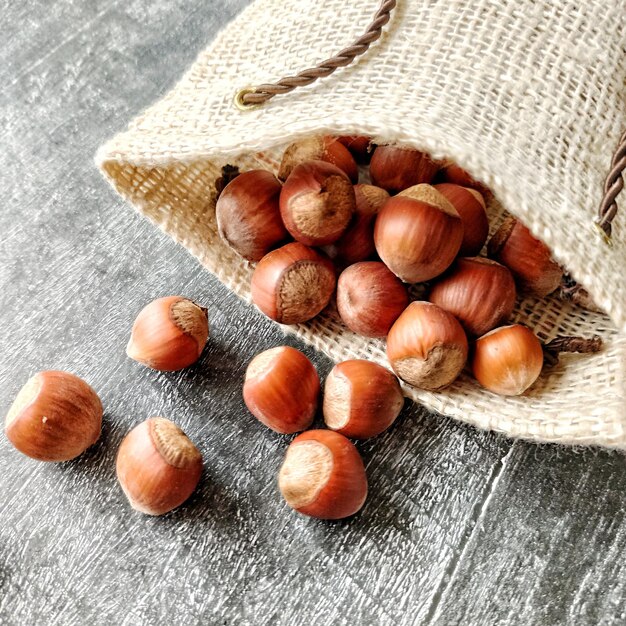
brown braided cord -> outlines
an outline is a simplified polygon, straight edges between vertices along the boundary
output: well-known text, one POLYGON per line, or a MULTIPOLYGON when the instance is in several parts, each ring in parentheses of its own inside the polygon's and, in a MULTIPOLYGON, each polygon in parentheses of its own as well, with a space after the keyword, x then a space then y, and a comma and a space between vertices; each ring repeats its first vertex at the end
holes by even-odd
POLYGON ((381 4, 371 23, 363 35, 356 40, 352 45, 342 50, 332 57, 322 62, 313 68, 306 69, 294 76, 285 77, 272 84, 262 84, 258 86, 242 90, 237 94, 236 101, 238 105, 247 108, 262 104, 277 95, 287 93, 299 87, 308 85, 321 78, 329 76, 338 68, 351 64, 356 57, 365 53, 373 42, 380 38, 383 27, 389 22, 391 13, 396 5, 396 0, 381 0, 381 4))
POLYGON ((543 346, 544 358, 544 362, 546 366, 551 367, 557 364, 561 353, 596 353, 603 349, 604 343, 601 337, 595 336, 588 338, 573 336, 562 336, 554 339, 543 346))
POLYGON ((613 156, 611 164, 611 169, 606 179, 604 186, 604 196, 598 209, 598 216, 596 220, 597 225, 605 235, 608 242, 610 242, 612 221, 615 217, 618 208, 616 202, 617 197, 624 188, 623 172, 626 170, 626 131, 620 138, 618 146, 613 156))

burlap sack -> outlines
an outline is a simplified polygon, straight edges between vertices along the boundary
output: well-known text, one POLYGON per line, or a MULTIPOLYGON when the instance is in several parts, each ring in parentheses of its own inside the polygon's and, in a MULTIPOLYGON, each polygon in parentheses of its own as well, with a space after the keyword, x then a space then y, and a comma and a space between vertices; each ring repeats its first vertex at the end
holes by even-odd
MULTIPOLYGON (((522 397, 504 398, 483 390, 466 374, 452 386, 436 394, 406 387, 406 395, 436 411, 485 429, 538 441, 626 448, 626 209, 614 221, 613 248, 606 245, 592 224, 612 152, 626 123, 626 3, 622 0, 400 0, 381 39, 353 64, 322 81, 278 97, 257 110, 242 112, 232 105, 235 93, 242 87, 272 81, 325 59, 360 36, 378 7, 378 0, 349 3, 342 0, 256 0, 216 38, 172 91, 98 151, 97 163, 118 192, 192 253, 238 295, 249 301, 251 268, 218 239, 214 217, 214 181, 224 163, 275 169, 285 144, 312 133, 365 134, 429 151, 436 158, 450 157, 492 188, 500 202, 550 245, 556 257, 589 292, 608 315, 588 312, 554 298, 521 301, 514 316, 547 340, 561 334, 602 335, 608 347, 600 354, 566 356, 522 397)), ((291 330, 335 360, 365 358, 386 364, 384 342, 353 336, 331 311, 291 330)), ((502 209, 495 200, 489 208, 495 222, 502 209)))

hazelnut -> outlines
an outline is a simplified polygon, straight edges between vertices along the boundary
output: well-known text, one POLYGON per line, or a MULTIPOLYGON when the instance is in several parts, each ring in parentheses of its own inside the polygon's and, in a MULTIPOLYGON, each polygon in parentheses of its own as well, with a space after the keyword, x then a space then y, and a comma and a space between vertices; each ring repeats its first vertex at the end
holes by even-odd
POLYGON ((370 169, 370 175, 373 184, 386 190, 390 193, 394 194, 413 186, 423 183, 430 183, 438 170, 439 165, 426 154, 417 150, 403 146, 379 145, 375 149, 371 158, 370 169))
POLYGON ((405 286, 382 262, 362 262, 350 266, 340 274, 337 286, 337 306, 339 315, 347 327, 355 333, 369 337, 385 337, 391 326, 408 305, 409 297, 405 286))
POLYGON ((300 513, 322 519, 340 519, 352 515, 361 509, 367 496, 367 479, 363 462, 354 445, 344 435, 328 430, 310 430, 296 437, 289 446, 278 477, 279 488, 288 505, 300 513))
POLYGON ((254 170, 240 174, 225 187, 216 203, 216 215, 218 231, 222 239, 241 256, 250 261, 258 261, 272 249, 289 238, 287 231, 282 221, 279 208, 279 198, 282 186, 274 175, 264 170, 254 170))
POLYGON ((428 299, 458 318, 469 335, 480 336, 508 320, 514 308, 516 297, 515 283, 511 274, 506 267, 488 259, 477 257, 473 258, 460 258, 446 275, 440 278, 432 287, 428 299))
POLYGON ((429 185, 423 184, 409 188, 387 201, 379 212, 375 225, 374 238, 376 249, 381 259, 394 274, 406 282, 415 283, 430 280, 445 271, 453 261, 458 253, 463 239, 463 227, 461 219, 453 205, 440 193, 429 185))
POLYGON ((362 439, 376 436, 391 426, 398 416, 404 404, 404 398, 397 378, 385 368, 375 363, 364 360, 350 360, 337 364, 331 371, 325 381, 323 407, 324 419, 328 427, 348 437, 362 439))
POLYGON ((366 136, 343 136, 338 137, 338 141, 348 148, 348 149, 358 164, 368 164, 371 158, 371 138, 366 136))
POLYGON ((336 242, 325 249, 338 267, 346 267, 352 264, 372 258, 376 253, 374 242, 374 224, 376 216, 381 208, 389 198, 389 194, 383 189, 368 184, 359 184, 354 186, 356 206, 351 220, 346 230, 336 242))
POLYGON ((461 326, 454 316, 437 306, 427 302, 417 301, 411 303, 391 328, 387 338, 387 355, 394 372, 404 381, 418 388, 430 390, 438 390, 450 384, 459 376, 467 360, 468 350, 467 338, 461 326))
POLYGON ((198 484, 203 468, 202 455, 181 429, 172 422, 162 417, 153 417, 141 423, 128 433, 120 445, 116 463, 117 478, 132 507, 137 511, 150 515, 162 515, 181 505, 188 499, 198 484))
POLYGON ((535 238, 526 227, 514 218, 507 218, 488 243, 488 252, 489 256, 506 266, 512 273, 519 289, 522 293, 541 298, 546 296, 554 291, 561 285, 563 278, 563 268, 553 260, 549 248, 541 241, 535 238))
POLYGON ((138 362, 155 370, 174 371, 190 366, 198 360, 206 344, 209 332, 207 310, 189 299, 179 296, 170 296, 154 300, 140 311, 132 327, 131 337, 127 347, 127 355, 138 362))
POLYGON ((280 210, 283 221, 290 234, 298 241, 306 245, 317 246, 329 244, 338 240, 346 229, 355 210, 355 195, 353 187, 345 173, 331 164, 320 161, 308 161, 295 167, 284 185, 280 195, 280 210))
POLYGON ((464 232, 459 255, 465 257, 478 255, 487 240, 489 230, 489 225, 484 198, 477 190, 448 183, 443 183, 434 186, 456 209, 462 221, 464 232))
POLYGON ((466 171, 459 166, 451 162, 446 162, 438 171, 434 179, 436 183, 450 183, 464 187, 475 189, 487 198, 491 193, 487 187, 475 179, 466 171))
POLYGON ((100 436, 103 411, 101 402, 97 394, 88 384, 78 377, 67 372, 50 370, 39 372, 29 379, 19 392, 8 412, 5 423, 5 432, 8 439, 18 451, 37 460, 57 462, 70 460, 78 456, 98 440, 100 436))
POLYGON ((542 346, 539 340, 533 332, 524 326, 517 324, 494 329, 476 340, 471 366, 475 377, 482 386, 495 393, 508 396, 514 396, 522 394, 536 381, 542 370, 544 358, 542 346))
POLYGON ((253 415, 263 424, 278 433, 289 434, 304 430, 312 423, 317 408, 320 389, 319 377, 315 368, 308 358, 298 350, 287 346, 282 346, 267 350, 255 356, 249 364, 246 372, 243 393, 245 404, 253 415))
POLYGON ((290 176, 294 168, 305 161, 325 161, 342 170, 350 179, 352 183, 358 182, 358 167, 352 155, 344 144, 338 138, 331 136, 313 136, 297 141, 286 148, 279 170, 278 178, 284 181, 290 176))
POLYGON ((304 322, 312 318, 325 308, 334 292, 336 281, 334 268, 330 260, 314 250, 295 241, 269 253, 259 262, 252 276, 251 289, 252 300, 265 315, 282 324, 294 324, 304 322))

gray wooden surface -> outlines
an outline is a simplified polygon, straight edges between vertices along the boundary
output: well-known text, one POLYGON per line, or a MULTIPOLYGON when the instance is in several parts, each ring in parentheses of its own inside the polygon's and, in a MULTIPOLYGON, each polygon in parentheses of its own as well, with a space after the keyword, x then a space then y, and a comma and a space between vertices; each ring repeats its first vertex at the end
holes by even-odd
MULTIPOLYGON (((371 494, 362 514, 341 523, 324 523, 291 513, 278 496, 275 478, 288 439, 263 429, 246 411, 239 392, 246 363, 257 351, 282 343, 298 344, 231 294, 185 252, 133 212, 105 184, 91 162, 97 145, 166 91, 223 24, 246 4, 246 0, 24 0, 0 0, 0 136, 0 320, 0 412, 4 414, 22 383, 38 369, 63 368, 85 377, 101 395, 106 409, 102 440, 78 460, 57 466, 25 459, 0 437, 0 624, 438 624, 626 624, 625 458, 614 454, 514 443, 409 406, 388 434, 359 446, 366 461, 371 494), (115 449, 128 429, 149 415, 163 415, 178 421, 203 451, 207 466, 197 493, 181 509, 158 520, 130 511, 114 477, 115 449), (151 298, 174 293, 187 295, 209 306, 212 333, 208 348, 197 366, 176 375, 147 371, 125 357, 124 350, 133 316, 151 298)), ((323 373, 331 364, 307 350, 323 373)))

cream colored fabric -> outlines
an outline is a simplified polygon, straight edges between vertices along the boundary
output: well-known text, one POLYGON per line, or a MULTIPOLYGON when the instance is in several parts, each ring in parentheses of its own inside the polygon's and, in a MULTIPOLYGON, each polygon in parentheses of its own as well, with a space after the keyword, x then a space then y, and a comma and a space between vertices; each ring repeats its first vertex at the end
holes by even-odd
MULTIPOLYGON (((522 398, 503 398, 482 390, 467 374, 445 391, 434 393, 406 388, 407 395, 431 409, 482 428, 532 440, 626 448, 626 206, 614 222, 614 248, 606 247, 592 225, 610 155, 626 122, 626 1, 618 0, 401 0, 381 40, 353 65, 316 84, 276 98, 258 110, 241 112, 231 104, 238 88, 275 79, 314 64, 351 42, 368 24, 377 7, 377 0, 348 3, 343 0, 256 0, 226 28, 167 96, 132 122, 128 131, 115 137, 99 151, 96 161, 120 194, 183 245, 243 299, 249 300, 250 268, 218 239, 215 226, 213 181, 224 163, 275 168, 282 148, 293 139, 317 132, 365 134, 427 150, 437 158, 450 157, 491 187, 500 201, 551 246, 556 256, 591 293, 608 315, 589 313, 552 298, 520 302, 515 315, 546 340, 560 334, 603 335, 608 348, 597 356, 567 356, 522 398)), ((384 343, 353 336, 331 310, 310 323, 290 329, 335 360, 364 357, 385 364, 384 343)), ((495 201, 490 208, 493 218, 502 212, 495 201)))

